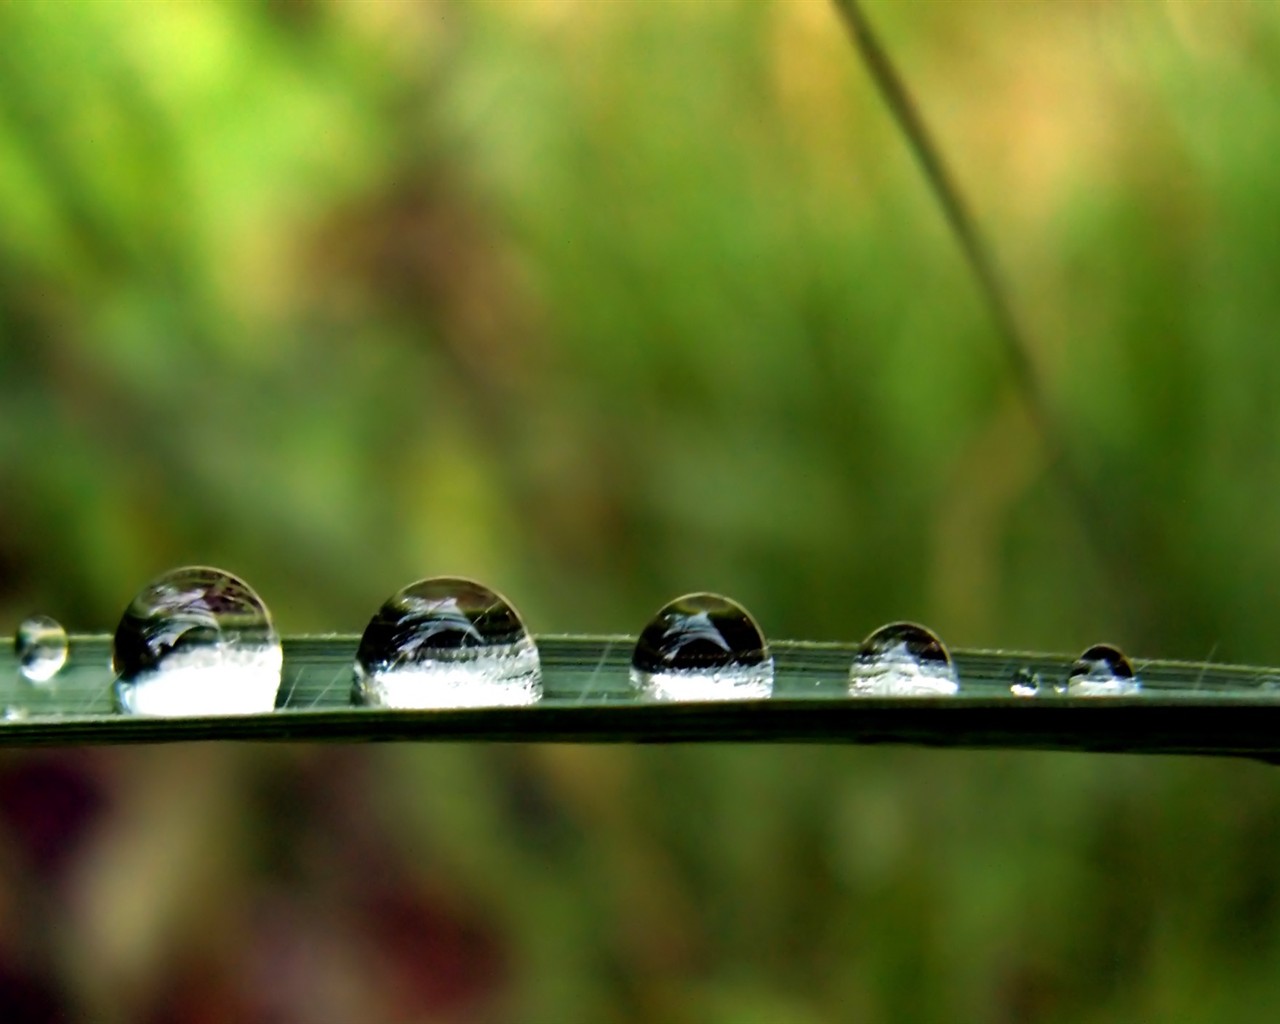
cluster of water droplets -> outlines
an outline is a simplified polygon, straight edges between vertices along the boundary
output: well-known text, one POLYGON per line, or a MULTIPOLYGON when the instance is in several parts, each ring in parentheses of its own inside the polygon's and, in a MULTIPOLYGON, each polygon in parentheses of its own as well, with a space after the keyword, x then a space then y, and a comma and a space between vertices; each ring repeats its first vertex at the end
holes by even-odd
POLYGON ((1141 692, 1141 684, 1129 658, 1113 645, 1099 644, 1086 649, 1073 663, 1064 680, 1049 683, 1038 672, 1026 667, 1016 668, 1009 690, 1014 696, 1034 698, 1053 697, 1106 697, 1131 696, 1141 692))
MULTIPOLYGON (((160 716, 257 715, 282 705, 283 646, 265 604, 246 582, 223 570, 199 566, 176 569, 146 584, 125 610, 113 637, 114 703, 119 714, 160 716)), ((419 580, 394 593, 373 615, 361 637, 349 680, 353 706, 413 710, 514 707, 536 704, 544 697, 539 650, 515 608, 498 593, 472 580, 449 576, 419 580)), ((692 593, 665 604, 639 633, 630 664, 631 693, 638 700, 660 702, 762 701, 774 695, 775 662, 760 627, 742 605, 715 593, 692 593)), ((852 697, 935 698, 957 694, 962 686, 947 648, 935 633, 915 623, 897 622, 876 629, 859 646, 848 671, 847 692, 852 697)), ((1023 665, 1008 683, 1013 697, 1111 697, 1138 694, 1141 686, 1130 661, 1113 645, 1096 645, 1083 652, 1064 679, 1050 683, 1023 665)), ((50 689, 68 661, 69 639, 63 626, 47 616, 31 616, 18 627, 13 645, 20 673, 33 692, 50 689)), ((22 718, 21 707, 5 718, 22 718)))

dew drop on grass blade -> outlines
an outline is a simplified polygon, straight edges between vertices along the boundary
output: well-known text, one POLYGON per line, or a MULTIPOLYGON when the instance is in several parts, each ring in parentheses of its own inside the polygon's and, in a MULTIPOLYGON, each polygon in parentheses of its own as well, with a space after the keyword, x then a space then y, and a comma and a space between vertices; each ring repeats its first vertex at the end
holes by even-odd
POLYGON ((515 608, 498 593, 472 580, 458 577, 438 577, 415 582, 388 598, 367 625, 360 642, 354 666, 353 703, 372 707, 411 709, 477 708, 527 705, 537 702, 542 694, 539 652, 515 608))
POLYGON ((118 711, 127 714, 165 716, 246 715, 271 712, 280 686, 283 658, 281 642, 265 604, 247 583, 224 570, 199 566, 176 569, 148 583, 127 607, 115 632, 113 643, 113 666, 118 678, 115 691, 118 711))
POLYGON ((759 626, 742 606, 723 596, 710 593, 694 593, 675 599, 660 609, 642 630, 633 653, 630 678, 635 691, 647 699, 662 701, 713 701, 763 699, 771 696, 774 680, 774 663, 759 626))
POLYGON ((39 685, 49 683, 64 667, 68 654, 68 637, 65 628, 55 619, 41 614, 26 618, 19 626, 14 636, 14 650, 22 676, 30 682, 39 685))

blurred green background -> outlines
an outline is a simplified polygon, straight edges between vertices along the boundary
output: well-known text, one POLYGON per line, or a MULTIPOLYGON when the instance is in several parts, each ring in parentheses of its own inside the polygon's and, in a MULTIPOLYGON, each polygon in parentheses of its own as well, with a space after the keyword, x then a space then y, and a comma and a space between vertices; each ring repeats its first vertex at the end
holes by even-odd
MULTIPOLYGON (((107 631, 144 581, 181 563, 217 564, 251 581, 285 633, 359 630, 388 593, 426 574, 470 574, 510 596, 535 632, 632 631, 676 593, 712 588, 746 603, 772 637, 854 640, 893 618, 923 620, 952 644, 1074 651, 1104 639, 1143 655, 1277 664, 1280 474, 1280 7, 1261 3, 869 3, 997 250, 1034 341, 1031 359, 1099 516, 1084 522, 1064 492, 954 238, 824 0, 299 3, 0 5, 0 622, 40 610, 82 630, 107 631)), ((4 754, 0 759, 0 1014, 6 1022, 517 1022, 1242 1021, 1280 1011, 1280 776, 1263 764, 1188 759, 871 749, 402 746, 384 748, 208 746, 4 754)))

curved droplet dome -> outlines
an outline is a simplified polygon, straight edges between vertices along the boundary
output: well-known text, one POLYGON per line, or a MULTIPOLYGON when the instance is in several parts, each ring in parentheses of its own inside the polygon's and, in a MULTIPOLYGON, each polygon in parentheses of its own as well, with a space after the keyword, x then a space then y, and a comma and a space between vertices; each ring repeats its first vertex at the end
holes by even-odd
POLYGON ((116 687, 117 709, 124 713, 163 716, 194 716, 250 714, 272 712, 280 685, 283 659, 280 640, 264 602, 242 579, 217 568, 197 566, 173 570, 145 585, 126 610, 113 637, 113 665, 118 677, 116 687))
POLYGON ((19 625, 14 638, 14 650, 21 674, 29 681, 36 684, 48 683, 60 672, 66 662, 68 654, 68 637, 65 628, 56 620, 48 616, 36 615, 27 618, 19 625))
POLYGON ((1066 688, 1068 696, 1122 696, 1139 693, 1141 686, 1129 658, 1118 648, 1109 644, 1097 644, 1086 649, 1076 660, 1069 671, 1066 688))
POLYGON ((388 598, 368 624, 361 638, 354 669, 353 702, 367 706, 408 709, 441 709, 529 705, 540 699, 542 693, 540 661, 537 648, 513 606, 496 592, 472 580, 459 577, 438 577, 415 582, 388 598))
POLYGON ((919 624, 900 622, 883 626, 873 632, 863 641, 850 669, 849 690, 851 695, 888 697, 943 696, 956 694, 959 685, 949 652, 937 635, 919 624))
POLYGON ((634 650, 630 676, 633 687, 647 699, 670 701, 711 701, 764 699, 772 694, 775 665, 758 624, 742 606, 723 596, 710 593, 694 593, 677 598, 661 608, 643 629, 634 650))

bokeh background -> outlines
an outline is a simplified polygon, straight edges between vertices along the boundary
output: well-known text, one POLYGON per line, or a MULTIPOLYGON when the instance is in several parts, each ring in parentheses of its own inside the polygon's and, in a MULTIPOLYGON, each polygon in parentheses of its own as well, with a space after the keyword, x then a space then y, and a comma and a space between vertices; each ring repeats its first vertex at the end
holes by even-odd
MULTIPOLYGON (((421 575, 470 574, 509 595, 536 632, 631 631, 678 592, 717 589, 745 602, 773 637, 853 640, 893 618, 923 620, 952 644, 1074 651, 1106 639, 1140 655, 1276 663, 1280 547, 1280 8, 1263 3, 869 3, 869 8, 991 238, 1033 342, 1029 357, 1090 500, 1069 498, 961 254, 832 10, 823 0, 359 2, 0 4, 0 624, 39 610, 82 630, 107 631, 146 579, 186 562, 221 565, 255 584, 284 632, 358 631, 387 594, 421 575)), ((1280 1011, 1280 776, 1265 764, 1173 758, 784 747, 396 746, 384 748, 210 745, 7 753, 0 756, 0 1016, 7 1022, 772 1022, 1257 1020, 1280 1011)))

